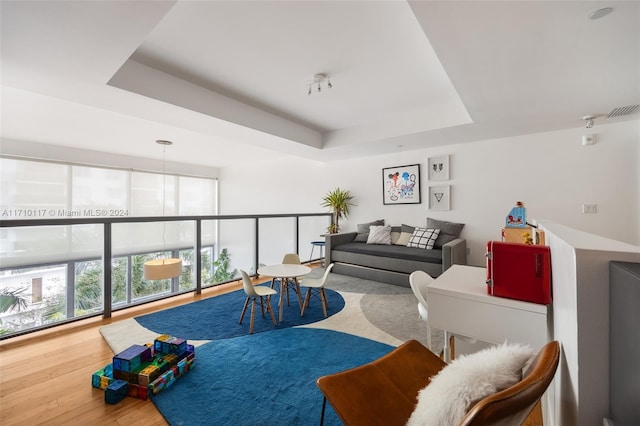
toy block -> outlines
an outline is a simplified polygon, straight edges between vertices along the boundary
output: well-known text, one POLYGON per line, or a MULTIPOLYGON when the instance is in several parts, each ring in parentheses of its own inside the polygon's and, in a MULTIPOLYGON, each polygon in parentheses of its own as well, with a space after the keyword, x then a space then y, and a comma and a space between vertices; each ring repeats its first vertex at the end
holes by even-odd
POLYGON ((108 364, 108 365, 99 370, 92 374, 92 386, 96 388, 105 389, 114 381, 113 373, 112 364, 108 364))
POLYGON ((143 386, 147 386, 156 379, 160 376, 161 372, 158 366, 151 364, 144 368, 138 375, 138 383, 143 386))
POLYGON ((152 354, 152 350, 150 347, 141 345, 133 345, 113 357, 113 369, 121 371, 130 372, 145 362, 149 362, 153 359, 152 354))
POLYGON ((155 352, 176 354, 179 355, 185 352, 187 345, 187 341, 184 339, 171 336, 164 334, 155 339, 154 344, 154 348, 155 352))
POLYGON ((185 352, 185 355, 177 363, 173 365, 159 377, 149 385, 150 393, 154 396, 171 386, 177 379, 181 377, 193 368, 194 353, 185 352), (182 370, 180 367, 182 365, 182 370))
POLYGON ((167 335, 161 335, 154 342, 143 345, 133 345, 113 357, 113 363, 106 366, 92 374, 92 386, 105 390, 105 401, 110 404, 115 404, 121 401, 124 397, 129 396, 145 400, 169 387, 177 380, 193 368, 195 359, 195 349, 193 345, 189 345, 185 339, 178 338, 167 335))
POLYGON ((128 382, 137 384, 137 377, 136 373, 119 370, 114 370, 113 373, 113 378, 119 380, 123 380, 128 382))
POLYGON ((149 390, 147 386, 129 384, 128 396, 144 400, 147 400, 149 396, 149 390))
POLYGON ((111 404, 116 404, 123 400, 127 396, 129 383, 123 380, 116 380, 108 386, 105 390, 105 402, 111 404))
POLYGON ((164 353, 162 357, 163 362, 165 362, 171 365, 177 363, 179 359, 178 356, 178 355, 171 353, 164 353))
POLYGON ((177 365, 179 375, 182 375, 186 373, 187 363, 187 361, 185 357, 184 359, 180 360, 177 365))
POLYGON ((165 372, 149 386, 150 390, 152 391, 153 395, 157 395, 166 388, 169 388, 170 382, 174 380, 175 376, 172 370, 169 370, 165 372))

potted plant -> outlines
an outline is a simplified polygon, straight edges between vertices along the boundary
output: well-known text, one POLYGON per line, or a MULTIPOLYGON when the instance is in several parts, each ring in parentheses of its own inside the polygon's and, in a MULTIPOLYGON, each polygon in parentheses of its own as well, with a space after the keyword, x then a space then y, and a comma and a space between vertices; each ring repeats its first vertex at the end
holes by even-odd
POLYGON ((332 222, 327 229, 328 233, 338 233, 340 229, 339 224, 339 219, 343 217, 347 218, 349 214, 349 206, 353 205, 350 201, 354 198, 348 190, 344 190, 337 188, 324 195, 322 206, 325 207, 329 207, 332 211, 333 215, 332 222))

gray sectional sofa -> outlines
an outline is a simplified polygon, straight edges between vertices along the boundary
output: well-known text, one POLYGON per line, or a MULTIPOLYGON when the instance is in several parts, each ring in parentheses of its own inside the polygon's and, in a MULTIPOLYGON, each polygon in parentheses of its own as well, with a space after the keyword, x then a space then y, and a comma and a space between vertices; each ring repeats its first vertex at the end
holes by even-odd
POLYGON ((325 238, 326 262, 335 264, 332 272, 386 283, 409 287, 409 275, 416 270, 421 270, 434 277, 438 276, 453 264, 466 264, 466 240, 458 237, 463 225, 428 219, 428 225, 437 226, 444 228, 433 249, 409 247, 403 241, 399 241, 397 236, 402 235, 407 238, 406 233, 415 228, 404 225, 397 227, 391 227, 391 233, 396 235, 395 241, 390 244, 367 244, 367 229, 371 223, 378 224, 382 221, 358 225, 358 232, 350 232, 334 234, 327 234, 325 238), (454 230, 451 225, 457 225, 454 230), (448 232, 453 229, 453 234, 448 232), (439 239, 442 244, 438 244, 439 239))

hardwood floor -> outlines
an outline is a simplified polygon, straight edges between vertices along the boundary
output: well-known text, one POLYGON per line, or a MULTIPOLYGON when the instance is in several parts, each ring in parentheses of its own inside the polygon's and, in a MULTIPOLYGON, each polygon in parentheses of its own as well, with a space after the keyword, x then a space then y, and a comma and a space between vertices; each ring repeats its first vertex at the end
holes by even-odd
MULTIPOLYGON (((218 295, 241 288, 240 281, 226 285, 204 290, 201 296, 190 294, 114 313, 113 318, 106 320, 100 318, 90 319, 44 331, 10 339, 0 342, 0 422, 3 426, 18 425, 100 425, 127 426, 168 425, 150 400, 145 401, 134 398, 127 398, 115 405, 105 404, 104 391, 91 387, 91 374, 111 362, 113 353, 100 334, 99 327, 124 319, 218 295)), ((536 408, 524 426, 542 426, 540 408, 536 408)))
POLYGON ((99 327, 124 319, 222 294, 240 288, 241 284, 236 282, 203 291, 201 296, 190 294, 114 313, 111 319, 94 318, 55 328, 10 339, 0 342, 0 422, 3 426, 22 425, 166 425, 167 423, 150 400, 145 401, 134 398, 126 398, 118 404, 112 405, 104 403, 104 391, 91 387, 91 374, 110 363, 113 353, 100 334, 99 327))

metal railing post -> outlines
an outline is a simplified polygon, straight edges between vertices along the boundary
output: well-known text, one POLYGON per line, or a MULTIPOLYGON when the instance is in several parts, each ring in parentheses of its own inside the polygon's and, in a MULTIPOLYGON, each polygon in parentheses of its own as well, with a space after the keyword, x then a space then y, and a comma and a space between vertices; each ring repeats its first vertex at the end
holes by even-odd
POLYGON ((103 309, 103 318, 110 318, 112 311, 112 223, 107 222, 104 223, 103 250, 103 274, 104 280, 103 309))
POLYGON ((259 219, 257 216, 255 219, 255 237, 254 241, 255 251, 254 259, 255 257, 255 262, 254 266, 255 276, 258 276, 259 260, 259 219))
POLYGON ((195 293, 199 295, 202 289, 202 271, 201 273, 202 265, 201 251, 202 249, 202 237, 201 239, 202 224, 200 219, 195 220, 195 233, 196 237, 194 254, 195 268, 195 274, 196 286, 195 293))

